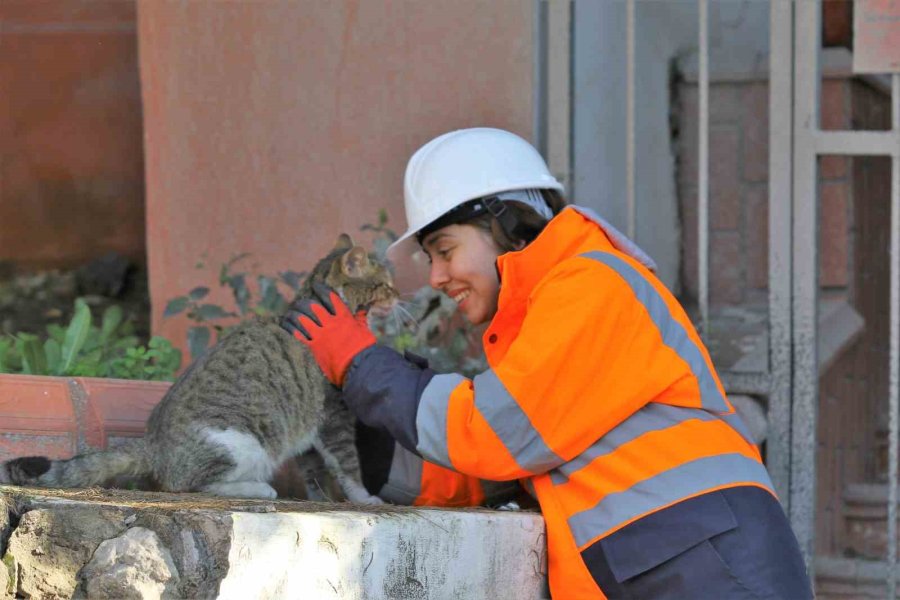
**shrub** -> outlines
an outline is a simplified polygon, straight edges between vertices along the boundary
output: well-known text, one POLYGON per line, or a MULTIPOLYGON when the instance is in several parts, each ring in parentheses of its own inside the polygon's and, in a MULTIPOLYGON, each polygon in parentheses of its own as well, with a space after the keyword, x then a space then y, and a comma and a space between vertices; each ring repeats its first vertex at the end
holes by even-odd
POLYGON ((84 300, 79 298, 75 302, 74 314, 67 328, 52 323, 46 327, 46 336, 42 337, 26 332, 0 338, 0 373, 16 373, 38 375, 77 376, 156 380, 173 380, 181 362, 181 352, 162 337, 153 337, 145 347, 134 334, 132 323, 124 321, 121 307, 111 306, 105 310, 98 325, 94 324, 90 308, 84 300))
MULTIPOLYGON (((379 341, 401 352, 410 351, 428 359, 433 369, 444 372, 457 372, 471 376, 488 368, 481 351, 480 337, 474 328, 458 315, 456 303, 444 294, 427 286, 416 291, 394 314, 383 318, 370 317, 370 324, 379 341)), ((279 273, 275 276, 258 274, 236 269, 250 255, 242 252, 219 268, 219 284, 230 288, 235 307, 230 310, 218 305, 204 302, 210 290, 206 287, 196 287, 186 294, 172 299, 166 305, 163 317, 172 317, 183 313, 196 324, 188 329, 188 348, 194 361, 209 347, 215 331, 217 337, 225 334, 228 328, 225 323, 255 315, 281 315, 299 290, 307 274, 290 271, 279 273), (256 295, 246 283, 255 278, 257 285, 256 295), (290 299, 281 293, 279 285, 291 291, 290 299)), ((386 249, 399 236, 388 227, 387 212, 381 209, 374 224, 363 224, 361 231, 372 233, 373 253, 381 260, 386 260, 386 249)))

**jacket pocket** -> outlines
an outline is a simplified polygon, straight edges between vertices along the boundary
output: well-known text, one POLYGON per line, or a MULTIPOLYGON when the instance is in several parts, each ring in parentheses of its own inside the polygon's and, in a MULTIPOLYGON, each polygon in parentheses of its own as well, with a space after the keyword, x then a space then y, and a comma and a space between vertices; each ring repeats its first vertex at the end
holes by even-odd
POLYGON ((686 500, 641 518, 609 536, 598 541, 613 577, 620 583, 641 574, 669 560, 708 539, 737 527, 737 520, 728 503, 720 492, 716 491, 686 500))

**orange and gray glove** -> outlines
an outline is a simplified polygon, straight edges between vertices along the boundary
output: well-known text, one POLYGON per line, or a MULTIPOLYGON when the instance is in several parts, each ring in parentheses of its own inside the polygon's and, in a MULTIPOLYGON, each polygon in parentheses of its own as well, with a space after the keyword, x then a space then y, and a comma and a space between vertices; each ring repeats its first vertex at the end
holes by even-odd
POLYGON ((314 297, 295 301, 281 320, 281 326, 309 348, 328 381, 341 388, 347 370, 353 358, 360 352, 376 343, 376 338, 368 328, 364 310, 354 315, 340 297, 331 289, 321 284, 313 284, 314 297))

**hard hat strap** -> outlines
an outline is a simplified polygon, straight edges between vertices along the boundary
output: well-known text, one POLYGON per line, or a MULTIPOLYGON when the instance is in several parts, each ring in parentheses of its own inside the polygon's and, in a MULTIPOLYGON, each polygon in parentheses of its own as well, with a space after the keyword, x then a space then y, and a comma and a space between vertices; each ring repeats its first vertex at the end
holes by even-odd
POLYGON ((521 240, 525 238, 526 232, 520 221, 512 210, 510 210, 498 196, 492 196, 481 199, 486 209, 493 216, 510 239, 515 240, 521 240))
POLYGON ((487 212, 495 218, 507 236, 514 240, 524 240, 528 234, 527 229, 520 221, 514 212, 507 207, 501 198, 502 194, 484 197, 466 202, 449 211, 439 218, 419 231, 416 235, 417 241, 421 244, 423 239, 431 233, 449 225, 467 222, 487 212))

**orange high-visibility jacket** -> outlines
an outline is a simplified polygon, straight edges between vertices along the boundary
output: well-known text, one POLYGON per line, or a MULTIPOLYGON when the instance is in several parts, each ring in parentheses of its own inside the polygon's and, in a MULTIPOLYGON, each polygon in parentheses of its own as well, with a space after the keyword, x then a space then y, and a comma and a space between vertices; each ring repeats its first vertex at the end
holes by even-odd
POLYGON ((582 559, 581 552, 630 523, 683 500, 715 490, 739 486, 758 486, 775 493, 758 451, 727 400, 706 349, 679 303, 647 267, 615 247, 591 211, 570 206, 554 218, 537 238, 523 250, 502 255, 497 262, 501 283, 497 313, 482 337, 490 369, 471 380, 455 374, 434 374, 416 393, 414 432, 409 435, 417 453, 432 465, 420 471, 423 494, 415 503, 440 504, 443 491, 458 503, 467 490, 482 490, 474 480, 520 480, 538 500, 547 525, 550 589, 555 598, 604 598, 582 559))

